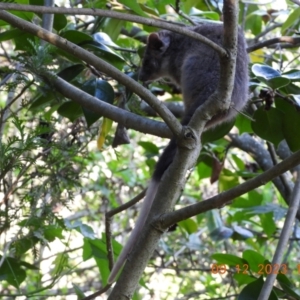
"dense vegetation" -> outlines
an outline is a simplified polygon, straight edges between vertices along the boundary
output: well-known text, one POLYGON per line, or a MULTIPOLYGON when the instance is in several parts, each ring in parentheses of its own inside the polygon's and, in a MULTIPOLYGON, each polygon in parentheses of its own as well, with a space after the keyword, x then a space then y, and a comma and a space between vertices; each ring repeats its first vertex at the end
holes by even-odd
MULTIPOLYGON (((167 127, 144 100, 150 101, 142 87, 137 86, 137 74, 148 34, 162 27, 204 22, 219 22, 222 18, 222 6, 230 5, 230 1, 114 0, 73 1, 66 3, 55 1, 56 6, 71 6, 66 10, 51 8, 53 1, 31 0, 14 0, 0 3, 0 278, 0 297, 4 299, 93 299, 87 296, 99 290, 99 299, 107 299, 112 290, 104 291, 112 262, 112 248, 116 259, 130 232, 140 209, 139 204, 115 210, 132 199, 135 204, 142 196, 136 198, 146 187, 156 161, 171 134, 167 127), (55 35, 44 33, 38 28, 45 28, 55 35)), ((249 106, 234 122, 204 133, 202 137, 203 148, 194 168, 188 171, 186 185, 175 205, 176 210, 210 199, 211 207, 194 207, 198 211, 189 219, 184 218, 161 237, 132 298, 142 299, 300 299, 299 209, 300 189, 300 138, 299 134, 300 122, 300 53, 300 4, 298 0, 270 2, 244 0, 239 3, 239 24, 245 33, 250 59, 249 106), (258 298, 261 290, 267 293, 258 298), (272 291, 269 298, 268 284, 272 291)), ((163 100, 176 117, 181 117, 183 110, 180 91, 164 80, 148 86, 153 94, 163 100)), ((133 287, 115 286, 115 293, 132 293, 139 278, 131 277, 133 287)), ((129 299, 123 295, 109 299, 129 299)))

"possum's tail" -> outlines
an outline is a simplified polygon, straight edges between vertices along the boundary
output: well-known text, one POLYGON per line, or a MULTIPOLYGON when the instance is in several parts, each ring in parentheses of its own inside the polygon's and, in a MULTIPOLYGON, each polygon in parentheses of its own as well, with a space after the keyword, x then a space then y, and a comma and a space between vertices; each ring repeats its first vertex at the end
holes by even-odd
POLYGON ((164 150, 157 163, 152 178, 148 187, 144 201, 140 212, 134 228, 126 244, 123 248, 118 258, 111 271, 110 275, 108 279, 108 285, 114 282, 119 271, 121 269, 133 247, 136 243, 139 237, 144 225, 151 208, 154 198, 155 198, 160 181, 165 171, 173 161, 176 151, 176 143, 174 139, 172 139, 168 145, 164 150))
POLYGON ((136 243, 145 223, 147 217, 150 210, 158 188, 159 182, 155 181, 152 179, 148 187, 144 201, 140 212, 134 228, 126 244, 123 248, 118 258, 111 271, 108 281, 109 284, 114 282, 117 275, 119 271, 122 267, 124 263, 132 249, 135 243, 136 243))

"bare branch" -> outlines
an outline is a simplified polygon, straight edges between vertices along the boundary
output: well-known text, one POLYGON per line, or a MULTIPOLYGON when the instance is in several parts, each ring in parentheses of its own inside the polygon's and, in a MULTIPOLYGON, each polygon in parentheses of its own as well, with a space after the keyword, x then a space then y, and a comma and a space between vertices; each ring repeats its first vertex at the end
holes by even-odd
POLYGON ((286 36, 282 36, 282 37, 270 39, 256 44, 247 48, 248 53, 252 52, 261 48, 266 47, 279 43, 286 43, 290 44, 295 47, 300 46, 300 37, 294 37, 286 36))
MULTIPOLYGON (((244 151, 254 158, 254 159, 258 164, 263 171, 267 170, 274 166, 274 164, 270 155, 262 144, 258 142, 254 139, 248 134, 243 134, 242 136, 230 135, 231 142, 231 146, 236 147, 244 151)), ((289 206, 288 200, 291 194, 291 190, 293 189, 293 185, 291 181, 286 180, 285 179, 283 183, 279 178, 273 178, 273 183, 281 195, 289 206)), ((285 177, 283 173, 281 177, 285 177)), ((300 218, 300 213, 299 216, 300 218)))
MULTIPOLYGON (((53 27, 54 15, 55 14, 43 14, 42 23, 42 28, 51 32, 52 32, 53 27)), ((54 0, 44 0, 44 5, 47 7, 54 7, 54 0)), ((42 41, 42 45, 46 42, 42 41)))
POLYGON ((63 95, 68 98, 92 110, 100 115, 102 115, 123 125, 127 128, 131 128, 136 130, 140 132, 147 133, 158 136, 163 137, 171 137, 172 135, 168 128, 166 127, 164 123, 148 119, 144 117, 139 116, 132 113, 109 104, 94 97, 88 94, 74 86, 65 81, 59 77, 55 77, 54 75, 50 73, 47 79, 54 88, 63 95))
POLYGON ((220 194, 201 202, 170 213, 159 217, 160 220, 163 224, 163 228, 167 228, 174 224, 178 222, 189 218, 196 215, 213 209, 222 207, 227 204, 235 198, 240 196, 268 182, 299 164, 300 164, 300 151, 298 151, 277 165, 254 178, 249 180, 230 190, 224 192, 220 194))
MULTIPOLYGON (((290 236, 293 228, 293 224, 299 207, 300 201, 300 169, 298 166, 297 175, 297 179, 295 183, 293 192, 290 201, 291 205, 289 207, 283 228, 281 232, 277 247, 272 261, 272 265, 280 265, 282 262, 284 251, 289 241, 290 236)), ((265 300, 269 299, 269 296, 273 288, 273 286, 277 276, 275 273, 271 272, 267 277, 261 290, 258 300, 265 300)))

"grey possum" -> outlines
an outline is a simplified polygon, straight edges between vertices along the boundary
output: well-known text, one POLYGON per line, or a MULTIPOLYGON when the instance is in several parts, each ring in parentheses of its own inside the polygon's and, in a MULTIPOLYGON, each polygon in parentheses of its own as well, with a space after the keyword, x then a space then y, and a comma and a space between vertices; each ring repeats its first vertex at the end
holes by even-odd
MULTIPOLYGON (((196 109, 204 103, 217 88, 220 74, 220 69, 219 56, 213 49, 199 41, 170 31, 163 30, 156 33, 150 34, 148 38, 141 69, 139 75, 139 79, 143 82, 149 82, 161 78, 167 78, 177 85, 182 91, 185 108, 185 112, 181 122, 183 125, 187 125, 196 109)), ((164 173, 172 162, 176 153, 177 146, 175 138, 172 138, 160 157, 157 163, 149 185, 139 217, 128 241, 121 253, 111 272, 108 282, 112 283, 134 245, 137 241, 152 205, 154 199, 161 179, 164 173)), ((232 94, 231 106, 226 113, 218 114, 206 123, 206 129, 221 123, 229 121, 234 118, 238 111, 241 111, 246 104, 248 96, 248 55, 246 49, 246 42, 240 29, 238 35, 238 46, 234 86, 232 94)), ((191 27, 188 29, 203 35, 219 45, 223 45, 223 25, 207 24, 205 25, 191 27)))

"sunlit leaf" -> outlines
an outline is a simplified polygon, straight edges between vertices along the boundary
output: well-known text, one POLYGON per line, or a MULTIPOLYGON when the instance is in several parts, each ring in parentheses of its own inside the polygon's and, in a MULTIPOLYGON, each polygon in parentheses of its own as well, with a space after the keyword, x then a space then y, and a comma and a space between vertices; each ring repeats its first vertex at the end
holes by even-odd
POLYGON ((292 27, 294 23, 299 22, 300 14, 300 7, 299 7, 293 11, 292 12, 287 19, 283 24, 281 27, 281 32, 284 36, 284 34, 288 29, 292 27))
POLYGON ((141 8, 138 2, 137 1, 127 0, 119 0, 118 2, 123 4, 132 10, 137 14, 141 16, 147 17, 147 13, 146 15, 143 10, 141 8))

